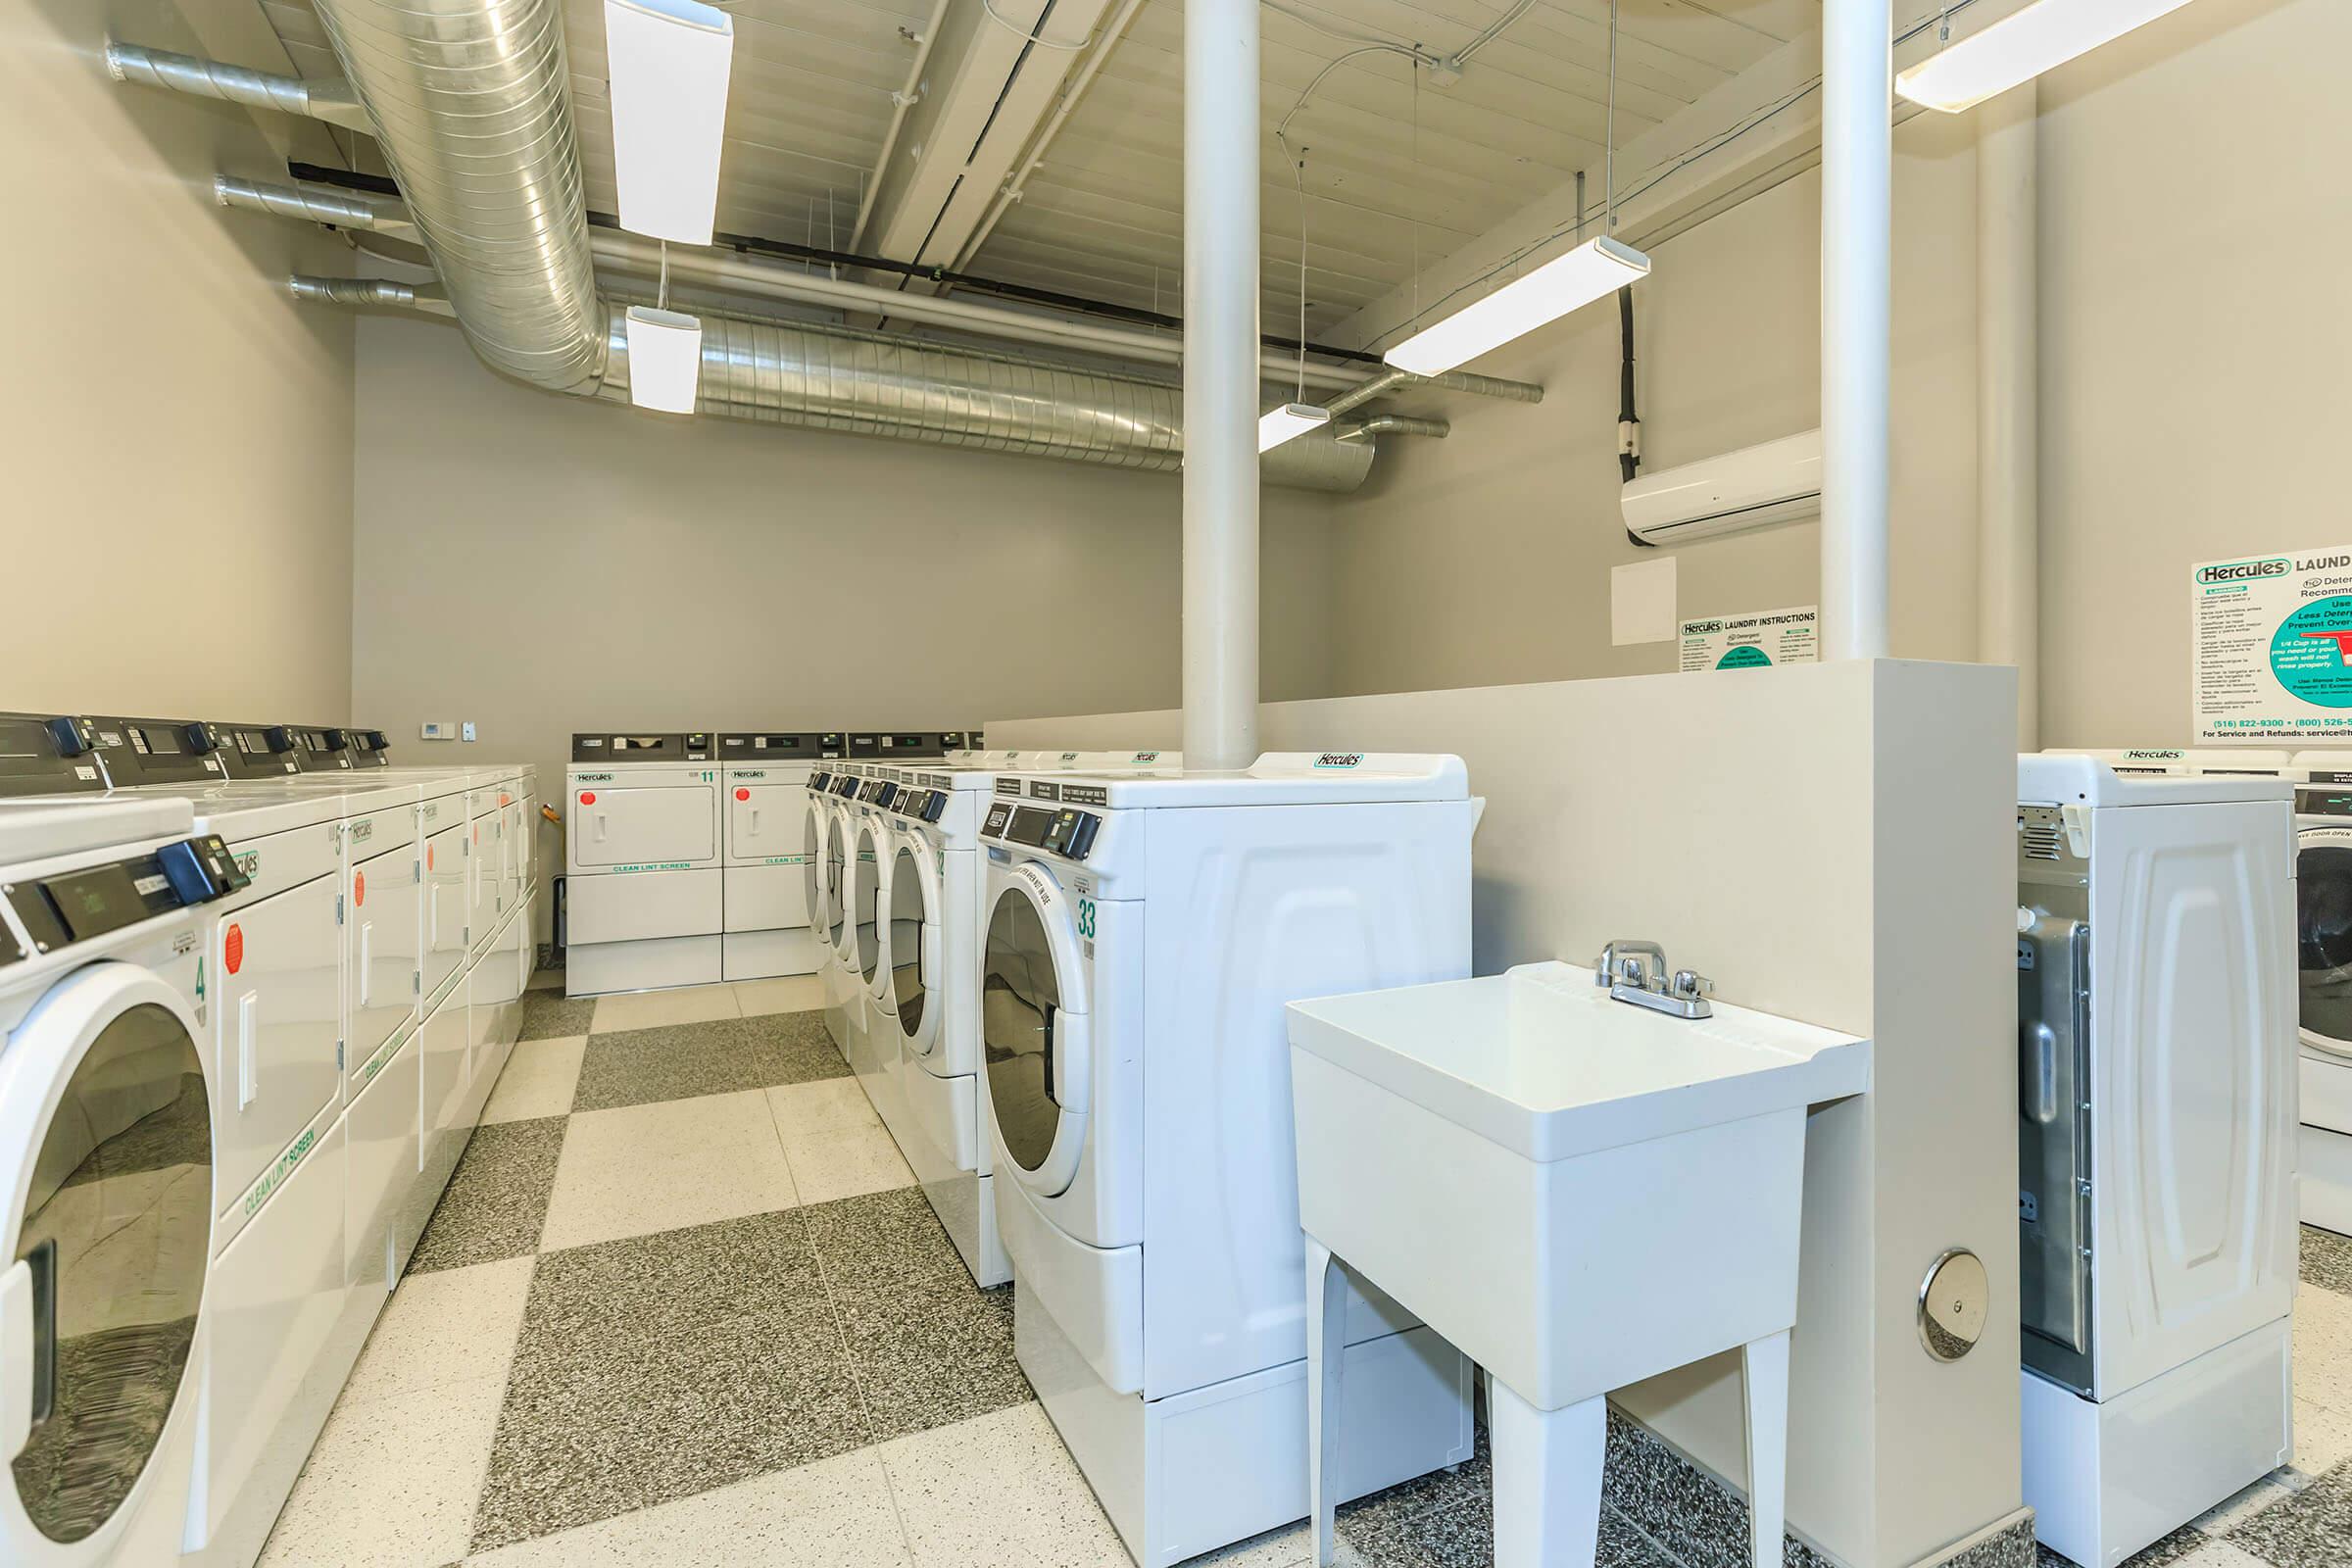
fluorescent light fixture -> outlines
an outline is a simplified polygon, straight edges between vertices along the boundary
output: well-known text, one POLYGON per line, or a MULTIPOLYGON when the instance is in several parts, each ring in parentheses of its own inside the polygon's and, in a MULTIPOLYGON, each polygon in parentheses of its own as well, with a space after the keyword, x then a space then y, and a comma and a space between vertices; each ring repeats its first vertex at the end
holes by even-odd
POLYGON ((1441 374, 1647 275, 1651 266, 1645 255, 1612 239, 1599 237, 1581 245, 1390 348, 1384 356, 1387 364, 1420 376, 1441 374))
POLYGON ((629 354, 630 399, 635 406, 664 412, 690 414, 695 413, 701 361, 702 327, 698 318, 681 313, 632 305, 625 314, 625 331, 629 354))
POLYGON ((1329 422, 1333 416, 1326 408, 1289 402, 1266 413, 1261 417, 1258 428, 1258 449, 1262 453, 1329 422))
POLYGON ((711 243, 733 40, 732 19, 726 12, 692 0, 605 0, 608 63, 619 221, 623 228, 655 238, 699 245, 711 243))
POLYGON ((2038 0, 1897 74, 1895 88, 1900 97, 1945 114, 1961 112, 2185 5, 2189 0, 2038 0))

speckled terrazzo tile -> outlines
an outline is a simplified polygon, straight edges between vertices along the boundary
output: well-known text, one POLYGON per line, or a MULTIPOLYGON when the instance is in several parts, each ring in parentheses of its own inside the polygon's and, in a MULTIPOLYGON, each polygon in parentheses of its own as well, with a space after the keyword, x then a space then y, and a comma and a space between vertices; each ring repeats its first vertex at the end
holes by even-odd
POLYGON ((559 989, 532 989, 525 992, 519 1039, 525 1041, 587 1035, 591 1029, 597 1003, 595 998, 568 998, 559 989))
POLYGON ((572 1104, 574 1110, 611 1109, 707 1095, 741 1092, 840 1074, 847 1070, 828 1044, 822 1048, 824 1071, 814 1070, 806 1058, 812 1054, 805 1039, 778 1026, 790 1014, 751 1019, 731 1018, 590 1036, 572 1104))
MULTIPOLYGON (((1945 1559, 1938 1568, 2035 1568, 2040 1548, 2034 1538, 2033 1518, 2028 1515, 1945 1559)), ((1803 1548, 1809 1562, 1826 1564, 1826 1560, 1808 1546, 1803 1548)), ((1788 1561, 1796 1563, 1796 1544, 1792 1538, 1788 1561)))
POLYGON ((841 1076, 850 1071, 847 1063, 825 1030, 821 1009, 766 1014, 744 1020, 757 1026, 777 1051, 785 1076, 777 1081, 786 1085, 841 1076))
POLYGON ((2352 1295, 2352 1239, 2311 1226, 2303 1226, 2300 1238, 2300 1277, 2306 1283, 2346 1295, 2352 1295))
POLYGON ((833 1290, 848 1293, 877 1289, 910 1291, 921 1285, 959 1289, 966 1297, 976 1292, 970 1276, 918 1188, 903 1188, 804 1206, 809 1239, 833 1290))
POLYGON ((2298 1493, 2271 1504, 2226 1535, 2228 1542, 2279 1568, 2341 1568, 2352 1561, 2352 1464, 2345 1464, 2315 1480, 2298 1493))
POLYGON ((1730 1493, 1644 1429, 1613 1407, 1609 1411, 1604 1494, 1609 1503, 1690 1568, 1731 1568, 1747 1563, 1747 1517, 1744 1499, 1730 1493))
MULTIPOLYGON (((2128 1559, 2122 1568, 2164 1568, 2194 1552, 2214 1539, 2191 1526, 2182 1526, 2128 1559)), ((2036 1542, 2034 1545, 2034 1563, 2042 1568, 2081 1568, 2067 1557, 2036 1542)))
POLYGON ((579 1337, 624 1339, 657 1320, 665 1332, 683 1332, 750 1313, 830 1308, 800 1211, 783 1210, 549 1252, 539 1258, 522 1317, 521 1338, 533 1354, 560 1354, 579 1337))
POLYGON ((1459 1466, 1433 1471, 1350 1502, 1346 1509, 1368 1519, 1401 1519, 1426 1510, 1469 1505, 1492 1506, 1492 1455, 1485 1424, 1476 1426, 1474 1455, 1459 1466))
POLYGON ((876 1442, 959 1422, 1036 1397, 1017 1362, 1013 1345, 1010 1288, 982 1293, 968 1288, 956 1292, 911 1292, 888 1289, 835 1294, 835 1305, 876 1442))
POLYGON ((830 1308, 813 1302, 790 1310, 749 1314, 667 1333, 608 1341, 574 1335, 559 1356, 517 1354, 474 1524, 472 1549, 479 1551, 674 1500, 863 1446, 871 1438, 830 1308))
POLYGON ((1492 1563, 1494 1550, 1491 1504, 1459 1503, 1399 1516, 1364 1511, 1343 1512, 1337 1530, 1370 1568, 1483 1568, 1492 1563))
POLYGON ((486 1125, 475 1130, 416 1248, 408 1272, 419 1273, 516 1256, 536 1251, 563 1146, 567 1117, 549 1117, 486 1125))

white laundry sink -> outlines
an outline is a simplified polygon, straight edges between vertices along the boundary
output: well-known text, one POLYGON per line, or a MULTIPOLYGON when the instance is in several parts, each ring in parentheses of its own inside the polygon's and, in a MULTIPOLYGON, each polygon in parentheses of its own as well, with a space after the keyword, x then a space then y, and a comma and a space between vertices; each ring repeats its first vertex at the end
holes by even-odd
POLYGON ((1302 1228, 1542 1411, 1556 1410, 1683 1364, 1787 1331, 1794 1321, 1806 1107, 1869 1088, 1870 1045, 1858 1038, 1728 1004, 1692 1021, 1612 1000, 1588 970, 1550 961, 1482 978, 1296 1003, 1289 1006, 1302 1228))

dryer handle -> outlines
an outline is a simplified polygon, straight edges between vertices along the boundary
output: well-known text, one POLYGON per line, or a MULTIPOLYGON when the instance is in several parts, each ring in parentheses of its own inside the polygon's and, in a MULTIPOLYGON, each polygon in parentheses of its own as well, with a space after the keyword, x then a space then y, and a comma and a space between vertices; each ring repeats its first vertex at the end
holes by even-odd
POLYGON ((12 1460, 24 1451, 32 1434, 54 1414, 57 1371, 56 1242, 46 1240, 0 1277, 0 1456, 12 1460))
POLYGON ((1048 1099, 1058 1106, 1062 1103, 1057 1092, 1055 1049, 1055 1023, 1058 1010, 1055 1004, 1050 1002, 1045 1004, 1042 1034, 1044 1066, 1043 1086, 1048 1099))

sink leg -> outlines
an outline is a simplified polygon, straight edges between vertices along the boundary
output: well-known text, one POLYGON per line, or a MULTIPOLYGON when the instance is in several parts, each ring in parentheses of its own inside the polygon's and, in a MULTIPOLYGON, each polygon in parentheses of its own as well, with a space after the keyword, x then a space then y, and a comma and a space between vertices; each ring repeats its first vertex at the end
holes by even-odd
POLYGON ((1744 1345, 1742 1353, 1753 1568, 1781 1568, 1784 1556, 1785 1505, 1787 1473, 1790 1335, 1788 1330, 1744 1345))
POLYGON ((1309 1236, 1305 1238, 1305 1265, 1310 1489, 1316 1564, 1326 1568, 1335 1561, 1335 1520, 1339 1490, 1338 1467, 1340 1438, 1343 1427, 1343 1374, 1346 1341, 1345 1322, 1348 1294, 1344 1267, 1329 1250, 1309 1236))
POLYGON ((1592 1568, 1595 1561, 1606 1437, 1606 1397, 1600 1395, 1554 1411, 1540 1411, 1496 1378, 1489 1388, 1494 1475, 1495 1568, 1592 1568))

